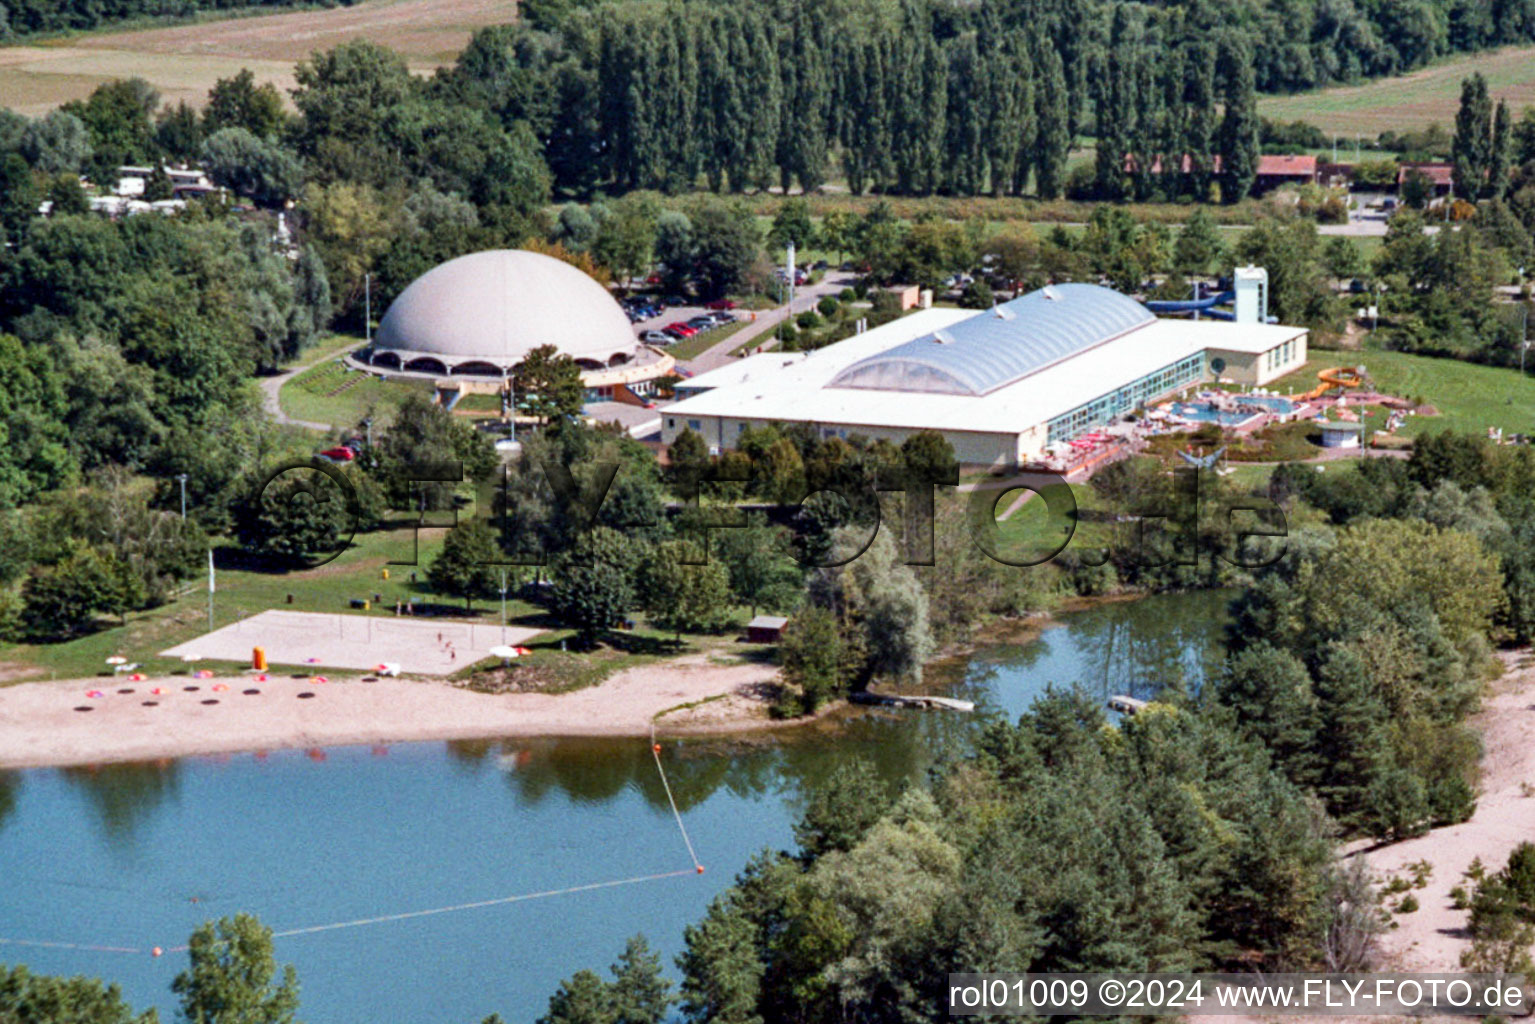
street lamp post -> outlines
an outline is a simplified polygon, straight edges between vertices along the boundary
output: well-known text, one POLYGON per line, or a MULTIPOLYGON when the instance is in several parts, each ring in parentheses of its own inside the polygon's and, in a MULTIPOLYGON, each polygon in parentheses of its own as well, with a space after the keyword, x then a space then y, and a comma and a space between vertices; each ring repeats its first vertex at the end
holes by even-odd
POLYGON ((180 491, 180 500, 181 518, 183 522, 186 520, 186 483, 188 479, 188 474, 184 472, 176 475, 176 479, 179 485, 180 491))

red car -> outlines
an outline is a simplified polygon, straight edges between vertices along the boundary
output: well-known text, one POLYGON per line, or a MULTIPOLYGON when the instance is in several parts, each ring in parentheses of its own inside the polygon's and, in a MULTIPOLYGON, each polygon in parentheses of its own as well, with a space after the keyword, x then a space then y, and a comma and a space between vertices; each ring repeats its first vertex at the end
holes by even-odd
POLYGON ((722 311, 735 309, 737 305, 736 301, 726 298, 722 298, 713 301, 706 304, 704 308, 717 311, 722 311))
POLYGON ((663 329, 667 332, 675 332, 684 337, 692 337, 698 333, 698 329, 684 322, 679 321, 668 325, 663 329))
POLYGON ((319 453, 320 456, 334 461, 343 462, 354 461, 356 454, 352 448, 342 446, 338 446, 323 451, 319 453))

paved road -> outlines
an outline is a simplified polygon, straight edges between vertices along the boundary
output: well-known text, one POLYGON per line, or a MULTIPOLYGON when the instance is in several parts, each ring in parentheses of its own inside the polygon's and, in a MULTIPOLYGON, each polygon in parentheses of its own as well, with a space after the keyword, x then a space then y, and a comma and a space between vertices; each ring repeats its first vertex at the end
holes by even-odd
MULTIPOLYGON (((696 375, 734 361, 733 351, 775 328, 784 321, 786 315, 783 306, 758 312, 755 320, 690 360, 683 361, 686 368, 696 375)), ((793 304, 793 313, 797 314, 812 309, 822 296, 838 294, 844 287, 850 287, 855 279, 854 275, 832 270, 817 284, 797 287, 793 304)))

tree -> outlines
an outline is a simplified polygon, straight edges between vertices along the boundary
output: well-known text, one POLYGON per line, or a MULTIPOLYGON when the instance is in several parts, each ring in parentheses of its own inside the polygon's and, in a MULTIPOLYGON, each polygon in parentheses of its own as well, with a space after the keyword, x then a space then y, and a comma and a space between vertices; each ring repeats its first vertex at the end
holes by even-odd
POLYGON ((606 212, 600 219, 596 235, 591 247, 593 257, 611 272, 619 285, 625 287, 648 271, 654 259, 657 230, 657 214, 651 204, 639 198, 626 197, 607 207, 606 212))
POLYGON ((170 988, 180 999, 180 1011, 190 1024, 293 1024, 299 1003, 296 971, 288 964, 279 971, 273 955, 272 932, 253 916, 240 914, 204 924, 194 931, 189 941, 190 967, 176 976, 170 988))
POLYGON ((548 1010, 544 1016, 539 1018, 537 1024, 616 1024, 612 1003, 611 985, 590 970, 580 970, 569 979, 562 981, 558 990, 550 997, 548 1010))
POLYGON ((757 951, 757 931, 741 907, 733 890, 713 900, 704 919, 696 925, 688 925, 684 932, 685 949, 676 962, 684 977, 681 989, 681 1003, 684 1016, 692 1024, 762 1024, 757 1008, 764 968, 757 951))
POLYGON ((1478 71, 1462 81, 1460 103, 1456 118, 1452 150, 1453 178, 1457 194, 1472 202, 1488 189, 1488 171, 1493 161, 1492 132, 1493 108, 1485 79, 1478 71))
POLYGON ((1184 275, 1197 277, 1208 274, 1223 260, 1224 246, 1216 222, 1205 207, 1200 206, 1192 213, 1179 232, 1173 246, 1173 269, 1184 275))
POLYGON ((701 299, 718 297, 738 289, 758 256, 761 242, 754 218, 743 208, 713 202, 703 206, 693 217, 694 279, 701 299))
POLYGON ((730 588, 737 602, 748 606, 753 616, 760 610, 788 611, 798 603, 802 590, 802 574, 799 564, 793 555, 790 537, 784 529, 769 525, 762 513, 752 513, 744 528, 718 531, 715 536, 717 555, 728 571, 730 588))
POLYGON ((1332 236, 1324 243, 1323 261, 1330 276, 1337 279, 1348 279, 1357 277, 1365 272, 1366 264, 1358 247, 1351 239, 1341 236, 1332 236))
POLYGON ((691 544, 673 542, 654 546, 639 572, 638 598, 656 626, 675 632, 679 640, 683 632, 717 632, 727 625, 733 617, 729 573, 716 561, 703 562, 702 553, 691 544))
POLYGON ((203 111, 203 132, 210 135, 227 128, 242 128, 260 138, 270 138, 278 135, 286 120, 282 96, 270 81, 257 85, 250 69, 242 69, 238 74, 230 78, 219 79, 209 92, 208 102, 203 111))
POLYGON ((501 559, 494 533, 484 519, 476 517, 461 522, 447 533, 442 550, 433 561, 428 571, 428 580, 437 592, 466 599, 466 611, 473 612, 472 602, 475 597, 486 597, 496 592, 497 564, 501 559))
POLYGON ((710 464, 708 446, 701 435, 686 427, 676 437, 668 449, 668 476, 679 493, 690 493, 692 488, 700 484, 710 464))
POLYGON ((421 394, 412 394, 401 403, 392 422, 372 449, 373 465, 371 472, 387 490, 392 507, 404 510, 432 509, 443 510, 454 506, 459 481, 421 481, 411 479, 411 473, 418 467, 459 465, 464 480, 481 481, 490 477, 501 461, 492 441, 484 434, 421 394))
POLYGON ((585 388, 582 382, 580 368, 570 356, 560 352, 553 344, 536 347, 513 370, 514 396, 518 409, 535 416, 544 422, 575 415, 585 402, 585 388))
POLYGON ((663 975, 659 956, 653 952, 642 935, 636 935, 628 940, 619 960, 611 968, 614 979, 611 986, 611 996, 614 1024, 662 1024, 676 999, 671 993, 672 983, 663 975))
POLYGON ((802 817, 794 826, 794 836, 804 858, 812 862, 831 852, 852 850, 870 829, 889 811, 893 801, 888 786, 869 759, 859 758, 841 765, 814 791, 802 817))
POLYGON ((0 1005, 4 1010, 8 1024, 58 1024, 65 1021, 81 1024, 157 1024, 159 1018, 153 1009, 137 1016, 123 1000, 118 986, 82 977, 64 978, 33 974, 24 966, 9 968, 0 965, 0 1005))
POLYGON ((163 165, 157 161, 146 181, 142 199, 148 202, 153 202, 171 199, 173 195, 173 185, 163 165))
POLYGON ((244 128, 234 127, 219 130, 206 137, 201 148, 201 160, 211 180, 266 207, 277 208, 299 195, 303 187, 304 171, 298 160, 280 143, 260 137, 244 128))
POLYGON ((848 683, 846 659, 841 628, 836 616, 826 608, 807 606, 795 615, 784 628, 778 652, 779 660, 785 681, 799 690, 802 713, 811 714, 824 703, 840 694, 848 683))
POLYGON ((1511 118, 1506 100, 1499 100, 1494 116, 1488 164, 1488 178, 1485 195, 1496 200, 1501 200, 1507 191, 1512 159, 1511 118))
POLYGON ((172 162, 189 163, 197 159, 204 136, 202 125, 196 111, 182 99, 173 107, 163 108, 157 117, 155 133, 156 147, 172 162))
POLYGON ((810 216, 808 202, 803 198, 790 198, 783 201, 774 217, 767 239, 774 248, 783 248, 792 242, 798 250, 803 251, 811 246, 815 238, 815 228, 810 216))
POLYGON ((1225 110, 1218 133, 1221 161, 1222 202, 1235 203, 1248 196, 1256 176, 1259 150, 1255 79, 1251 54, 1245 45, 1235 43, 1221 46, 1221 74, 1225 81, 1225 110))
POLYGON ((26 634, 34 639, 47 640, 66 638, 89 631, 100 614, 123 615, 140 604, 144 593, 141 581, 115 556, 85 545, 79 545, 54 566, 35 567, 23 583, 21 590, 21 623, 26 634))
POLYGON ((33 170, 51 174, 66 172, 78 173, 93 154, 90 134, 82 120, 76 115, 60 108, 29 122, 21 134, 17 150, 33 170))
POLYGON ((247 492, 236 505, 236 534, 247 549, 270 556, 285 566, 297 566, 313 559, 332 557, 350 538, 357 525, 350 502, 352 498, 329 475, 318 472, 284 472, 270 480, 264 476, 250 479, 247 492))
POLYGON ((599 526, 579 537, 569 551, 561 555, 552 566, 552 585, 549 596, 550 608, 563 623, 576 631, 583 642, 591 644, 604 632, 622 624, 636 605, 632 576, 639 559, 645 554, 635 544, 608 527, 599 526))

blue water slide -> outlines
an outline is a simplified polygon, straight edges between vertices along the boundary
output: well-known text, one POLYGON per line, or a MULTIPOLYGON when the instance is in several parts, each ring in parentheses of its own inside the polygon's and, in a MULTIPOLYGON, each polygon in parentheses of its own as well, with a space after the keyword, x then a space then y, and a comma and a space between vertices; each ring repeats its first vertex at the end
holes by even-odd
POLYGON ((1156 314, 1202 313, 1217 319, 1231 319, 1233 314, 1216 311, 1213 307, 1227 305, 1234 301, 1235 293, 1229 290, 1215 295, 1189 300, 1149 300, 1143 303, 1145 307, 1156 314))

